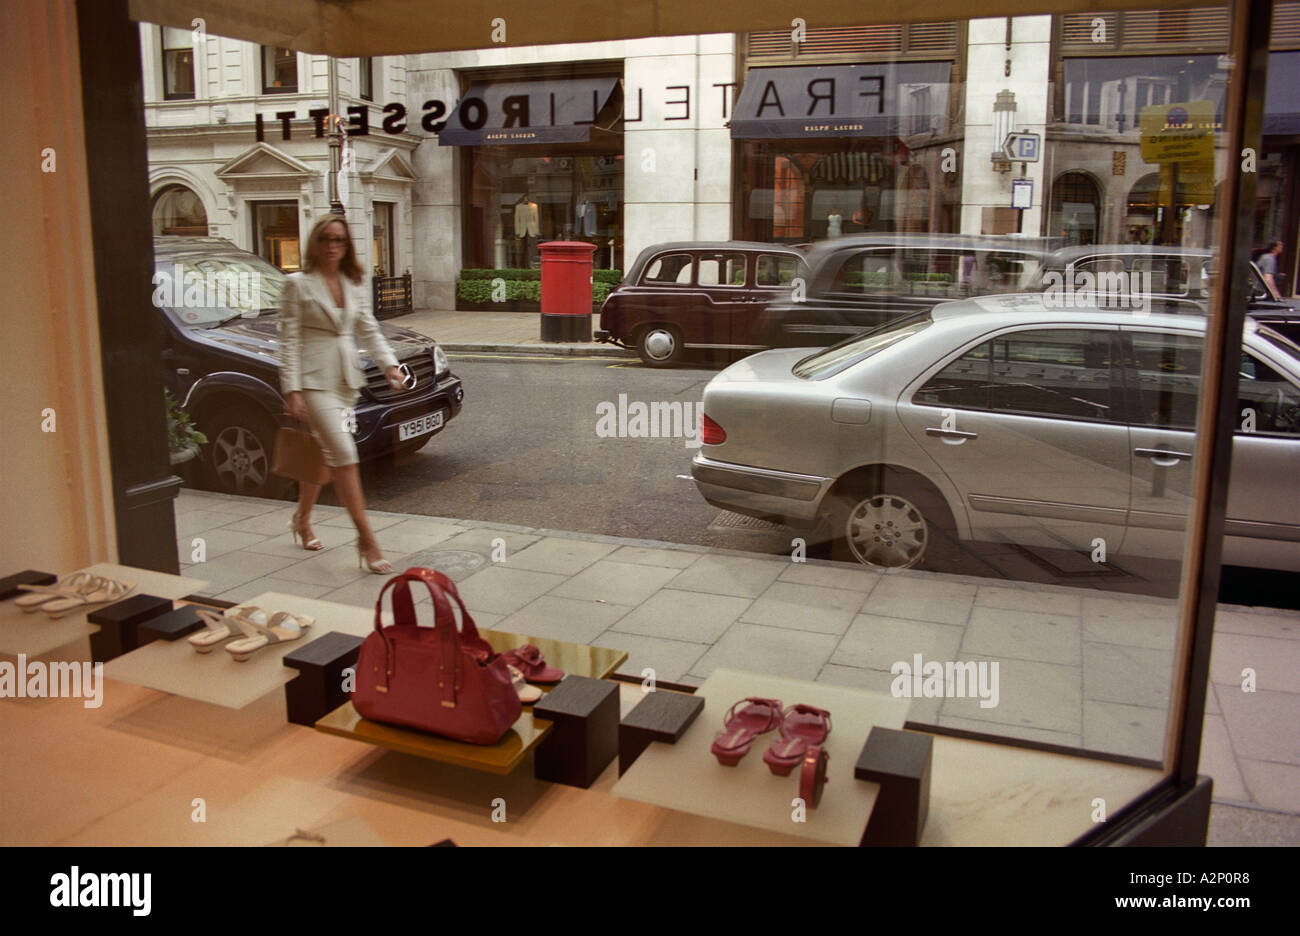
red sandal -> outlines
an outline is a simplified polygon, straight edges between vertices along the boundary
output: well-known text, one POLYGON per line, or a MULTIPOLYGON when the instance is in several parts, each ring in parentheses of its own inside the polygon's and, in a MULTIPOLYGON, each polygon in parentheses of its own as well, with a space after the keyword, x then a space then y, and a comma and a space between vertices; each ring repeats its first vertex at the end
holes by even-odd
POLYGON ((819 745, 815 745, 808 748, 804 756, 800 780, 800 797, 809 808, 816 808, 820 801, 824 785, 828 782, 826 776, 829 758, 824 748, 819 745))
POLYGON ((501 653, 508 664, 514 666, 522 672, 527 682, 544 684, 557 683, 565 676, 564 671, 546 663, 540 650, 534 645, 530 644, 501 653))
POLYGON ((749 751, 755 738, 774 729, 780 724, 782 716, 782 704, 780 700, 757 697, 749 697, 734 704, 725 717, 723 730, 717 733, 710 749, 721 765, 734 767, 749 751))
POLYGON ((779 776, 788 776, 794 768, 803 762, 809 749, 823 744, 831 729, 831 717, 828 711, 805 704, 796 704, 784 713, 780 727, 780 738, 772 743, 763 758, 773 773, 779 776))

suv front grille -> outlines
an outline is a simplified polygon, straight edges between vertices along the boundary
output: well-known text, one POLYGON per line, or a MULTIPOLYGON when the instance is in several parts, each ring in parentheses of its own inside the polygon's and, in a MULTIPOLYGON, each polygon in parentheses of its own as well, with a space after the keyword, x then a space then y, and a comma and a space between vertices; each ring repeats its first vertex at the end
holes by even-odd
POLYGON ((365 372, 367 390, 371 396, 380 401, 389 401, 399 399, 412 392, 423 393, 435 382, 435 369, 431 354, 426 353, 408 358, 400 363, 408 365, 417 382, 413 390, 393 390, 388 384, 383 372, 375 365, 368 367, 365 372))

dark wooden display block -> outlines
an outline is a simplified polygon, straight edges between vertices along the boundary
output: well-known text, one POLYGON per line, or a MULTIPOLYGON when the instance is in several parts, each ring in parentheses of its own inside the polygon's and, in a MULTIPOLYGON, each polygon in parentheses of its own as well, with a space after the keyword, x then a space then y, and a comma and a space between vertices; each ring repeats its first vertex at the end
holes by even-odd
POLYGON ((198 614, 195 606, 187 605, 142 622, 137 628, 140 645, 157 639, 159 640, 174 641, 201 629, 205 626, 198 614))
POLYGON ((57 576, 46 572, 34 570, 25 570, 0 579, 0 600, 7 600, 28 593, 16 587, 21 584, 34 585, 48 585, 57 582, 57 576))
POLYGON ((173 610, 174 606, 171 599, 140 593, 87 614, 87 622, 100 625, 100 630, 90 635, 91 660, 95 662, 106 662, 138 648, 141 644, 139 629, 140 625, 153 618, 173 610))
POLYGON ((698 716, 705 704, 704 698, 694 695, 664 691, 648 692, 619 725, 619 776, 626 771, 652 741, 674 744, 698 716))
POLYGON ((283 664, 300 671, 298 676, 284 685, 288 722, 310 727, 323 717, 346 703, 351 695, 343 690, 343 670, 355 665, 364 638, 339 632, 330 632, 286 654, 283 658, 283 664))
POLYGON ((856 779, 879 783, 880 791, 861 841, 862 846, 918 846, 928 813, 933 745, 932 735, 877 726, 872 728, 854 769, 856 779))
POLYGON ((619 752, 619 689, 615 683, 570 674, 555 688, 533 705, 533 718, 553 721, 554 729, 538 748, 535 757, 535 776, 540 779, 587 789, 619 752))

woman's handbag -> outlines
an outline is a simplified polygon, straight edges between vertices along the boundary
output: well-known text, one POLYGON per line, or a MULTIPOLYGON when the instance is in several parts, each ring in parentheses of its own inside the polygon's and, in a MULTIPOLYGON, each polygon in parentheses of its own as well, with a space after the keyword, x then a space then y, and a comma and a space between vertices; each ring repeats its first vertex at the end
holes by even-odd
POLYGON ((444 574, 426 568, 411 568, 387 581, 376 602, 374 630, 363 641, 356 666, 356 681, 351 701, 362 718, 418 729, 464 742, 487 745, 498 743, 522 713, 522 706, 503 657, 494 655, 490 645, 480 636, 453 583, 444 574), (433 599, 435 627, 420 627, 409 587, 411 582, 425 584, 433 599), (391 588, 394 625, 384 627, 381 623, 384 595, 391 588), (447 596, 460 606, 460 629, 447 596))
POLYGON ((330 482, 331 471, 316 440, 306 428, 279 427, 275 437, 272 473, 304 483, 323 485, 330 482))

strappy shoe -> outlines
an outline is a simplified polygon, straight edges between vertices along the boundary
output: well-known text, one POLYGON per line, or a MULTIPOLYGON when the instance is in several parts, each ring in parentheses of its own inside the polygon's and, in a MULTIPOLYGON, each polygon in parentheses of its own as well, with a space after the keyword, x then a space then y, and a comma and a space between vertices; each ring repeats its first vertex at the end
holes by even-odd
POLYGON ((61 577, 54 584, 44 585, 21 584, 17 586, 20 590, 29 593, 14 599, 14 605, 29 613, 37 610, 39 606, 59 598, 79 597, 82 589, 86 587, 94 580, 95 576, 87 572, 77 572, 61 577))
POLYGON ((774 729, 779 725, 783 716, 781 700, 758 697, 749 697, 733 704, 724 720, 724 727, 715 737, 711 750, 722 766, 734 767, 748 753, 757 737, 774 729))
POLYGON ((271 615, 270 620, 263 623, 251 616, 236 618, 236 622, 246 636, 242 639, 227 644, 225 648, 239 662, 245 661, 255 652, 267 646, 283 642, 291 642, 300 638, 305 630, 315 624, 312 618, 283 611, 278 611, 271 615))
POLYGON ((123 582, 92 574, 89 581, 76 589, 76 593, 54 599, 39 606, 40 610, 55 618, 74 611, 81 611, 116 602, 134 591, 135 585, 131 582, 123 582))
POLYGON ((542 691, 534 686, 529 685, 523 673, 517 667, 508 664, 507 668, 511 678, 513 686, 519 697, 522 704, 533 704, 542 697, 542 691))
POLYGON ((294 543, 301 542, 304 549, 310 551, 318 551, 324 548, 322 542, 314 535, 308 540, 306 533, 309 528, 305 520, 301 520, 296 512, 290 519, 289 524, 294 543))
MULTIPOLYGON (((372 560, 367 556, 364 548, 359 542, 357 546, 359 563, 359 567, 365 568, 372 573, 385 575, 393 573, 393 567, 389 562, 380 555, 379 559, 372 560)), ((377 546, 375 551, 379 551, 377 546)))
POLYGON ((205 629, 190 636, 188 640, 198 653, 208 653, 217 645, 226 640, 244 634, 236 622, 238 618, 259 616, 263 623, 266 619, 266 613, 256 606, 243 606, 229 609, 222 614, 205 608, 195 608, 196 613, 205 625, 205 629))
POLYGON ((774 775, 788 776, 795 767, 803 763, 810 749, 822 746, 831 730, 831 717, 828 711, 805 704, 796 704, 784 713, 780 724, 780 738, 772 743, 762 757, 774 775))
POLYGON ((507 664, 520 670, 528 683, 550 684, 559 682, 565 675, 563 670, 547 664, 539 648, 531 644, 505 651, 501 656, 505 658, 507 664))

